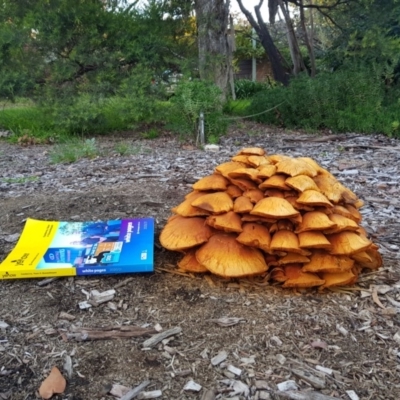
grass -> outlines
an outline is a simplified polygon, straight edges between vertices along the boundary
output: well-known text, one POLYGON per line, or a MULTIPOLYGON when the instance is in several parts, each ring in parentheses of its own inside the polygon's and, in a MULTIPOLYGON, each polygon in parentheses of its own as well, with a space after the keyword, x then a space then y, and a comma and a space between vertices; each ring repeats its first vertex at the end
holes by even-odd
POLYGON ((30 176, 26 177, 8 178, 1 178, 0 181, 6 183, 11 183, 22 184, 30 182, 34 182, 39 180, 39 177, 37 176, 30 176))
POLYGON ((49 154, 50 159, 51 163, 71 163, 83 158, 87 158, 91 159, 101 155, 101 151, 98 146, 95 138, 89 139, 81 139, 73 138, 61 143, 54 145, 52 149, 49 154))

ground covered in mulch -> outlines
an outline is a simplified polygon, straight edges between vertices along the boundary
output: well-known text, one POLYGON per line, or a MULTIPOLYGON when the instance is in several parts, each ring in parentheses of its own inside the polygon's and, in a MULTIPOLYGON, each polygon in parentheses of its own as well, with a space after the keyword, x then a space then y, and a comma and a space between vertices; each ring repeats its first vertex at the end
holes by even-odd
POLYGON ((44 285, 38 280, 0 281, 0 399, 39 399, 38 388, 53 366, 57 366, 67 379, 66 391, 53 399, 117 399, 109 391, 117 384, 131 389, 145 381, 150 382, 138 398, 151 398, 151 392, 163 399, 346 399, 400 399, 400 349, 399 188, 400 144, 397 140, 378 135, 366 136, 358 134, 334 135, 327 133, 312 135, 301 132, 290 132, 254 124, 241 124, 232 127, 228 135, 221 139, 219 151, 205 151, 167 134, 153 140, 144 140, 140 134, 129 132, 113 137, 95 139, 103 155, 94 159, 83 159, 71 164, 50 164, 51 145, 19 146, 0 140, 0 262, 16 243, 27 217, 49 220, 78 221, 148 216, 156 217, 155 274, 60 278, 44 285), (230 281, 215 277, 175 273, 178 255, 159 246, 158 236, 170 214, 170 209, 180 203, 195 181, 211 173, 218 164, 227 161, 243 147, 260 146, 269 153, 312 157, 364 200, 362 225, 380 249, 385 264, 380 271, 362 275, 356 286, 321 293, 316 290, 294 291, 250 280, 230 281), (151 347, 142 345, 151 336, 77 341, 71 332, 84 328, 116 327, 121 330, 137 326, 164 331, 180 327, 180 332, 151 347), (78 307, 91 290, 105 291, 111 289, 117 290, 112 301, 83 311, 78 307), (124 157, 114 151, 116 143, 129 145, 136 150, 124 157))

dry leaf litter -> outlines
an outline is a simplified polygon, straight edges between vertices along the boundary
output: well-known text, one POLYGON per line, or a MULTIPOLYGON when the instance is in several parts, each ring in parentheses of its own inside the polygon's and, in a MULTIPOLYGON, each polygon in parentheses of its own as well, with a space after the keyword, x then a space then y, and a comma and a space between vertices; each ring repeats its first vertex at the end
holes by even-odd
POLYGON ((106 156, 64 164, 50 164, 51 146, 13 146, 0 141, 0 253, 2 260, 15 244, 27 217, 54 220, 91 220, 153 215, 158 221, 157 238, 170 216, 170 210, 179 204, 195 183, 236 155, 242 148, 257 147, 268 149, 269 154, 284 154, 293 158, 311 157, 366 203, 359 210, 368 239, 379 246, 383 267, 360 274, 355 286, 320 291, 311 289, 283 290, 271 281, 253 278, 227 279, 213 275, 177 271, 176 266, 182 255, 163 249, 156 241, 155 256, 156 273, 150 275, 90 277, 36 280, 0 281, 0 399, 40 399, 39 388, 56 365, 67 382, 64 393, 51 396, 54 400, 155 398, 170 399, 235 399, 302 399, 306 400, 355 399, 397 400, 400 396, 400 291, 398 218, 399 208, 399 142, 377 135, 309 135, 299 132, 286 132, 254 124, 236 125, 221 142, 217 151, 204 151, 165 135, 153 141, 143 140, 140 134, 130 133, 113 139, 95 138, 106 156), (132 146, 133 154, 121 156, 114 149, 116 141, 132 146))

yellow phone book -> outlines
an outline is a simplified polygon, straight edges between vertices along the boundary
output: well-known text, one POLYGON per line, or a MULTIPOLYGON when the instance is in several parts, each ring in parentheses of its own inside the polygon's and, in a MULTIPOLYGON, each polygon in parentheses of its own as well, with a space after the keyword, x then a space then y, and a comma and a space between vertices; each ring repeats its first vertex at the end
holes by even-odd
POLYGON ((154 272, 154 218, 148 217, 131 219, 83 222, 46 221, 31 219, 27 219, 22 233, 15 247, 0 265, 0 279, 43 278, 47 277, 109 274, 150 272, 154 272))

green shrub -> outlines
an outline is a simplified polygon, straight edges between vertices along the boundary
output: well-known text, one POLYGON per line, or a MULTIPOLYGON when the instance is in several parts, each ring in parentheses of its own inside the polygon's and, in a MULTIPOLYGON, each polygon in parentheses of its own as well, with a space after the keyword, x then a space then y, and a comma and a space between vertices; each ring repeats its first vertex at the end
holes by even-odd
POLYGON ((237 99, 247 99, 253 97, 255 94, 269 89, 270 85, 266 83, 261 82, 257 82, 247 79, 239 79, 241 80, 236 80, 234 85, 235 93, 237 99))
POLYGON ((223 103, 221 99, 221 91, 214 83, 197 80, 189 81, 182 80, 177 85, 175 95, 170 99, 171 107, 168 118, 169 128, 183 136, 190 135, 196 137, 198 130, 200 112, 204 112, 205 130, 205 135, 207 139, 212 137, 215 142, 216 138, 226 133, 228 122, 223 113, 223 103))
POLYGON ((381 132, 392 135, 396 130, 394 123, 399 119, 399 106, 385 105, 385 92, 383 83, 377 73, 371 70, 351 70, 345 69, 330 73, 321 73, 314 79, 303 76, 292 80, 288 87, 275 87, 257 94, 253 97, 247 112, 251 114, 261 113, 279 105, 276 109, 259 115, 253 118, 259 122, 278 125, 286 127, 313 130, 328 128, 336 132, 359 132, 366 133, 381 132))

